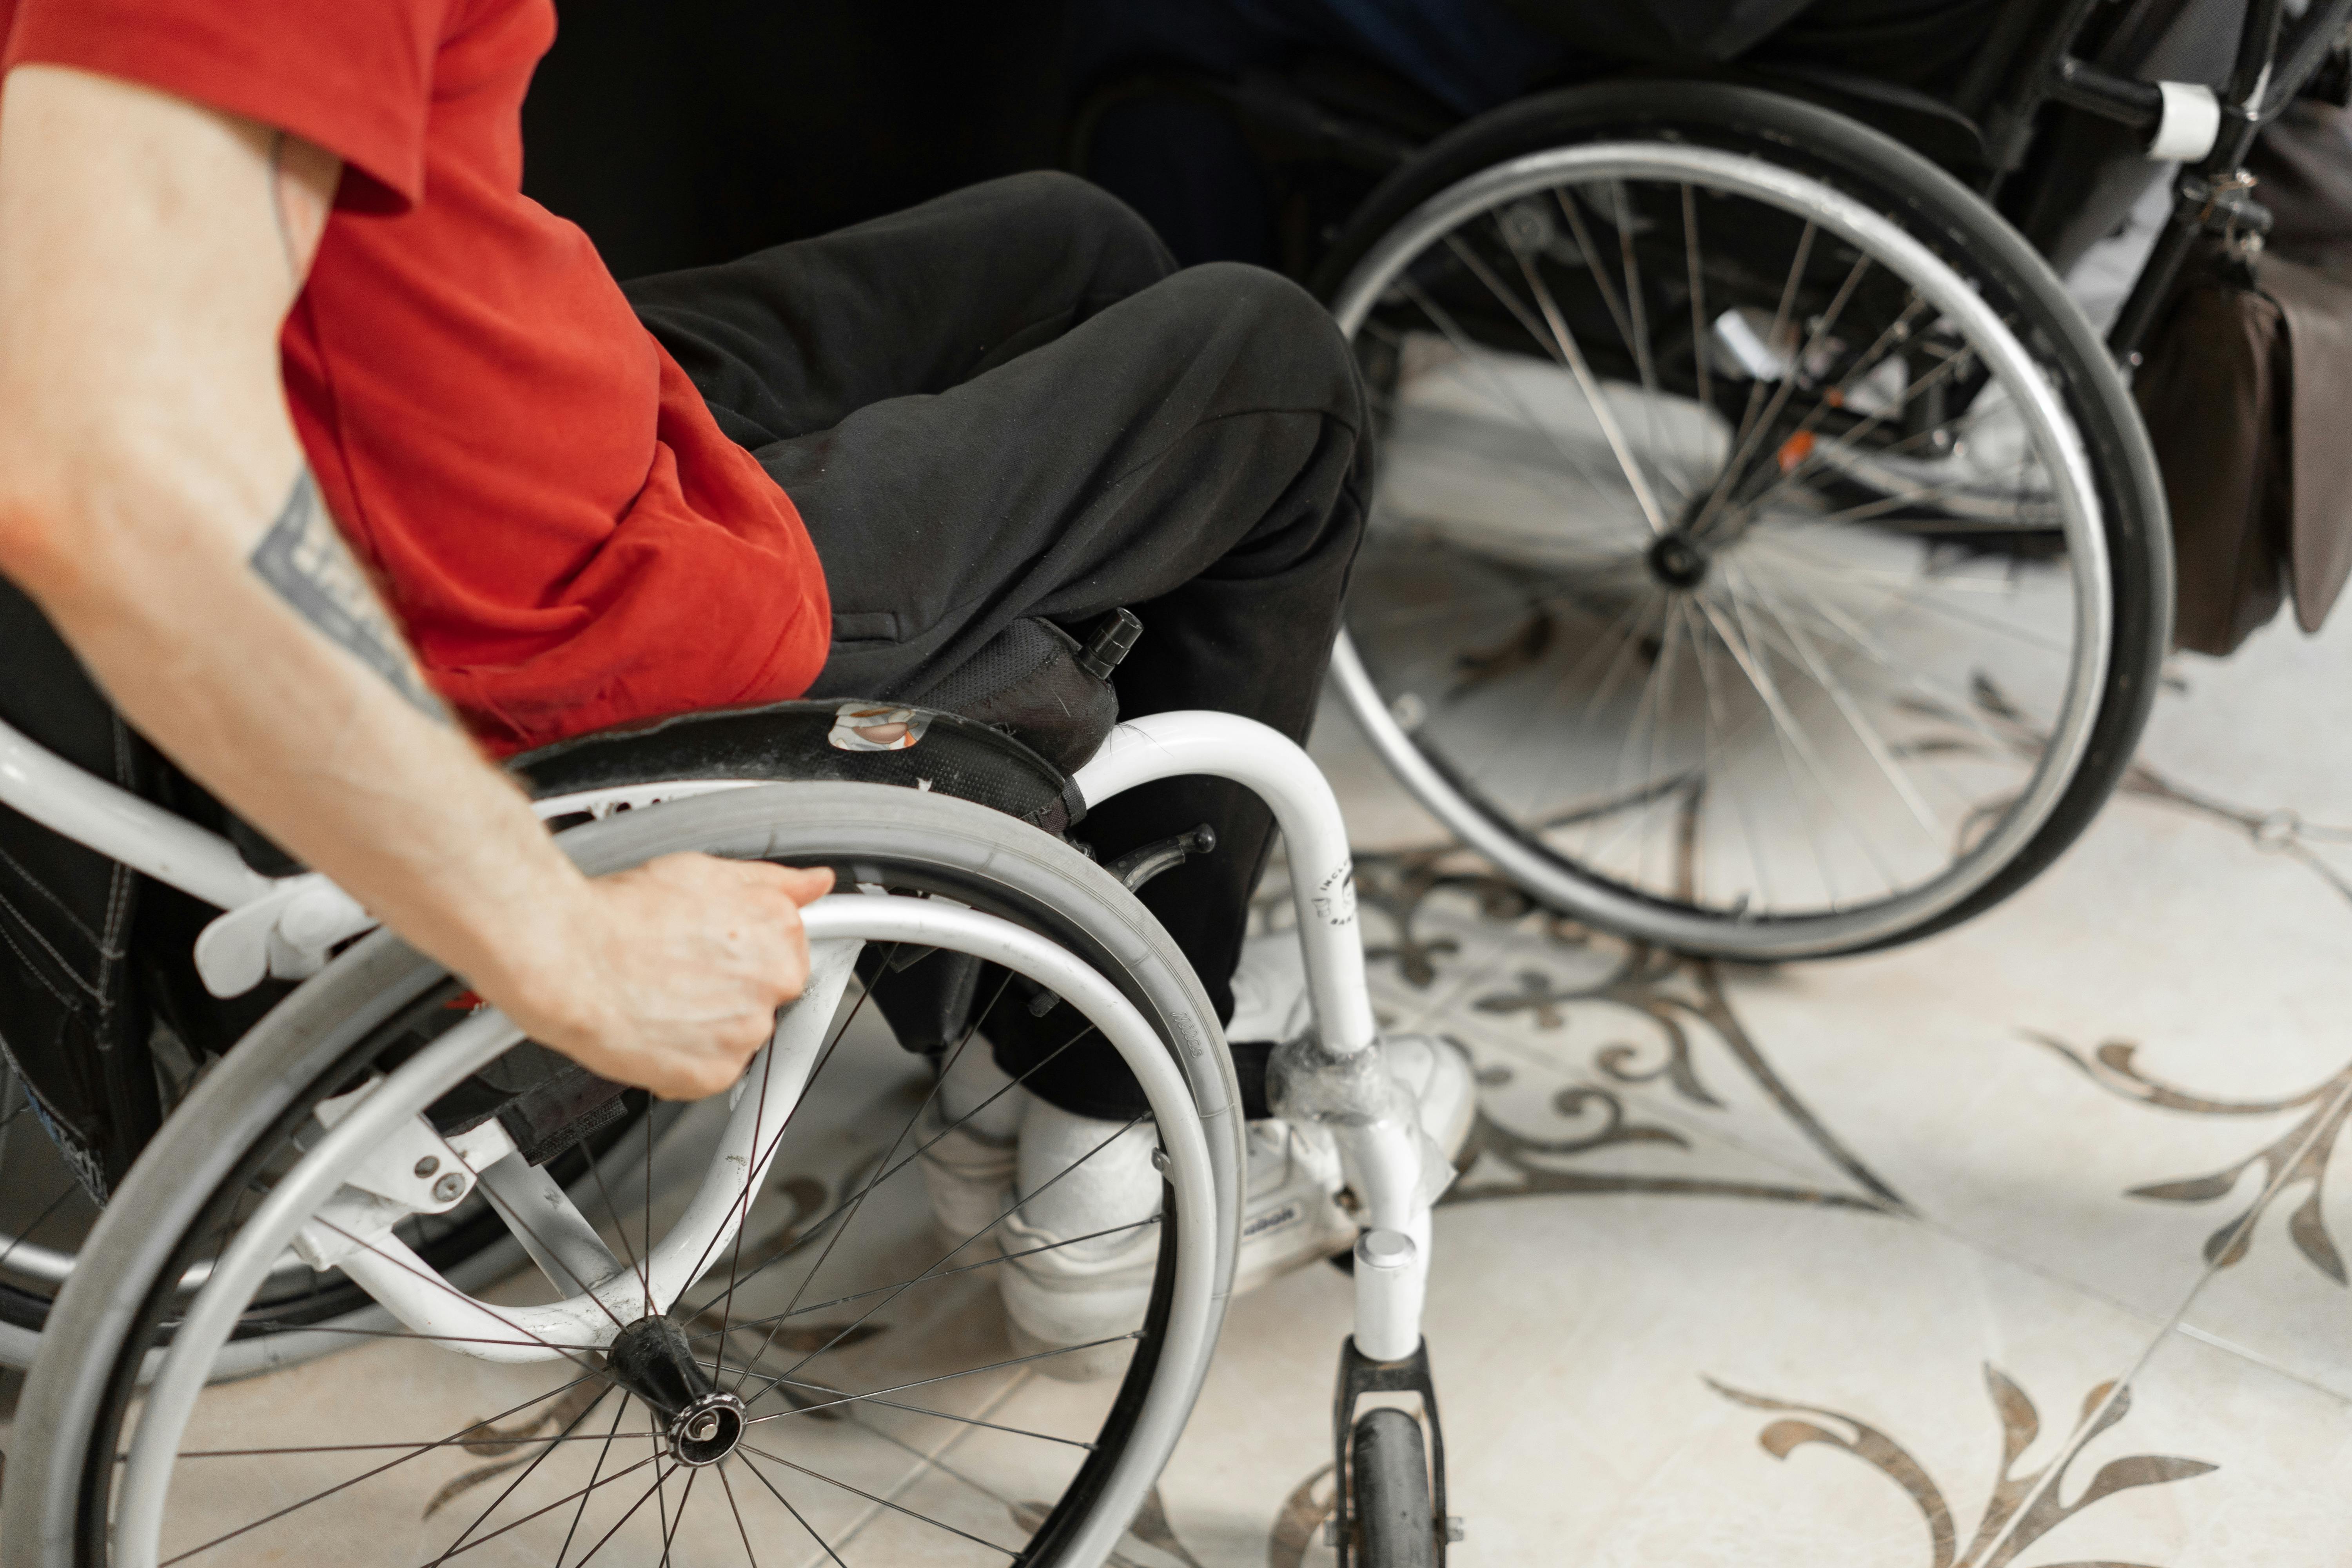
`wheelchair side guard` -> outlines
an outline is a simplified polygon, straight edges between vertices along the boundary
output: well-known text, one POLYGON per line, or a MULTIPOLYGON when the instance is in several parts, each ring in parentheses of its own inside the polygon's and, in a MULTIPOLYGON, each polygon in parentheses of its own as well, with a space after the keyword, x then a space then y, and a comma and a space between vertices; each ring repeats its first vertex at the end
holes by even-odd
POLYGON ((1366 1395, 1388 1393, 1417 1394, 1428 1446, 1433 1559, 1443 1568, 1448 1545, 1462 1539, 1462 1521, 1447 1513, 1446 1471, 1441 1415, 1431 1373, 1425 1341, 1419 1342, 1409 1355, 1396 1361, 1375 1361, 1365 1355, 1350 1337, 1341 1347, 1333 1409, 1335 1498, 1334 1511, 1327 1524, 1327 1542, 1336 1550, 1338 1568, 1351 1568, 1357 1560, 1353 1512, 1352 1436, 1358 1406, 1366 1395))
MULTIPOLYGON (((877 709, 877 703, 796 700, 748 709, 699 712, 584 736, 516 757, 508 764, 531 792, 538 815, 553 824, 572 816, 600 819, 614 812, 758 784, 817 781, 877 783, 931 791, 977 802, 1059 835, 1085 815, 1083 801, 1061 770, 1002 728, 952 712, 917 707, 889 708, 910 716, 903 741, 865 749, 846 749, 833 741, 845 710, 877 709)), ((269 977, 300 980, 318 973, 334 947, 373 928, 376 919, 322 874, 308 872, 270 880, 247 869, 222 840, 149 807, 181 834, 217 844, 216 858, 234 867, 237 879, 186 889, 226 909, 199 937, 195 956, 199 976, 216 997, 240 995, 269 977)))

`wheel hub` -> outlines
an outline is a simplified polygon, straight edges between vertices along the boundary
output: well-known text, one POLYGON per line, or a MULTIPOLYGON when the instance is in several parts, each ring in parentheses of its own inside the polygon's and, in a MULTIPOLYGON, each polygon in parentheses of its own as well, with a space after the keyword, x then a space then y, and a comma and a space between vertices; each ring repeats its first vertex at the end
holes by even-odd
POLYGON ((1685 590, 1696 587, 1707 574, 1711 552, 1685 531, 1678 530, 1658 538, 1647 552, 1647 563, 1655 579, 1669 588, 1685 590))
POLYGON ((734 1451, 746 1429, 747 1415, 743 1402, 732 1393, 719 1390, 693 1355, 688 1339, 675 1322, 663 1315, 645 1317, 623 1330, 607 1352, 606 1372, 614 1384, 644 1402, 655 1414, 667 1438, 672 1456, 681 1464, 697 1468, 716 1463, 734 1451))

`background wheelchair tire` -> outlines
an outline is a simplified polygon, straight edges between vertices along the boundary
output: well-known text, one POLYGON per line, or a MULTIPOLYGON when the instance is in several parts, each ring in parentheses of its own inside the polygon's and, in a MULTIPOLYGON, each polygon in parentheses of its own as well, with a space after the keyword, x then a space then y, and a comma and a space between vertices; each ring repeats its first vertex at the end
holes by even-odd
POLYGON ((1525 851, 1505 870, 1544 904, 1595 925, 1684 951, 1757 961, 1824 956, 1894 946, 1952 926, 1997 904, 2047 868, 2081 833, 2117 784, 2147 721, 2169 637, 2174 586, 2163 489, 2147 437, 2126 388, 2094 330, 2040 256, 1979 197, 1916 153, 1844 117, 1779 94, 1716 83, 1640 79, 1571 89, 1524 100, 1469 123, 1426 149, 1370 197, 1325 256, 1314 285, 1353 336, 1379 301, 1360 271, 1392 233, 1434 199, 1482 173, 1551 149, 1620 142, 1729 151, 1826 184, 1892 220, 1970 282, 1995 281, 2002 310, 2065 403, 2096 485, 2109 568, 2107 659, 2084 752, 2032 836, 1973 889, 1928 916, 1875 931, 1853 920, 1760 918, 1683 905, 1597 873, 1548 847, 1475 794, 1392 714, 1391 694, 1376 692, 1352 642, 1342 633, 1339 689, 1354 719, 1434 816, 1469 842, 1499 835, 1525 851))
MULTIPOLYGON (((877 882, 938 892, 1038 931, 1090 961, 1159 1030, 1200 1110, 1211 1158, 1217 1237, 1207 1335, 1179 1364, 1160 1365, 1159 1339, 1140 1342, 1092 1453, 1034 1536, 1025 1561, 1065 1563, 1067 1544, 1098 1506, 1121 1453, 1143 1442, 1164 1462, 1204 1374, 1232 1276, 1241 1179, 1239 1091, 1207 998, 1176 946, 1132 895, 1068 845, 990 809, 937 795, 879 785, 807 784, 719 793, 616 816, 562 836, 563 847, 593 875, 686 848, 837 868, 846 882, 877 882), (1146 1396, 1166 1378, 1179 1379, 1176 1422, 1139 1431, 1146 1396)), ((0 1513, 0 1557, 24 1568, 96 1568, 110 1560, 107 1491, 126 1414, 162 1309, 212 1213, 246 1181, 247 1151, 273 1142, 307 1117, 309 1104, 374 1054, 378 1030, 449 986, 443 971, 385 931, 360 942, 278 1007, 208 1076, 147 1151, 94 1229, 64 1292, 16 1414, 17 1430, 43 1433, 45 1441, 14 1450, 0 1513)), ((1164 1314, 1171 1270, 1163 1266, 1150 1310, 1164 1314)))

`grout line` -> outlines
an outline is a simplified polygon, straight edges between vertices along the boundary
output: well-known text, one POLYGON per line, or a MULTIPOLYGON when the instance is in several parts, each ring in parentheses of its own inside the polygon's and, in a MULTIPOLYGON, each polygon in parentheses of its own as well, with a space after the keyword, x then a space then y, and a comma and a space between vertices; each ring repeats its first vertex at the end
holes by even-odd
MULTIPOLYGON (((2173 1331, 2184 1328, 2183 1320, 2205 1288, 2226 1264, 2209 1264, 2181 1297, 2181 1300, 2096 1407, 2086 1412, 2063 1447, 2018 1504, 1998 1537, 1987 1547, 1987 1561, 2001 1561, 2001 1548, 2096 1430, 2099 1421, 2119 1398, 2126 1397, 2133 1384, 2173 1331)), ((2352 1096, 2352 1083, 2348 1083, 2329 1104, 2327 1113, 2315 1120, 2312 1131, 2279 1165, 2275 1175, 2217 1254, 2221 1257, 2262 1218, 2305 1155, 2352 1096)))
POLYGON ((2272 1357, 2234 1343, 2210 1331, 2184 1322, 2175 1326, 2173 1331, 2236 1359, 2243 1361, 2273 1374, 2305 1386, 2339 1403, 2352 1405, 2352 1394, 2330 1386, 2272 1357))

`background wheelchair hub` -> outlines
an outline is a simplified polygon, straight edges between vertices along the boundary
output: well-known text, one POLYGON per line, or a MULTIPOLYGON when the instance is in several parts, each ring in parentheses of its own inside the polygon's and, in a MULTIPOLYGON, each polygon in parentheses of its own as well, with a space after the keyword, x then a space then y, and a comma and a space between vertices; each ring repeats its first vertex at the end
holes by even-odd
POLYGON ((746 1408, 735 1394, 717 1389, 700 1363, 695 1360, 688 1340, 676 1323, 665 1316, 649 1316, 624 1329, 607 1352, 606 1373, 617 1385, 644 1402, 663 1422, 673 1455, 681 1464, 698 1468, 717 1462, 732 1453, 745 1432, 746 1408))
POLYGON ((1647 562, 1654 577, 1669 589, 1686 590, 1696 587, 1706 576, 1711 552, 1689 533, 1679 530, 1659 537, 1647 552, 1647 562))

